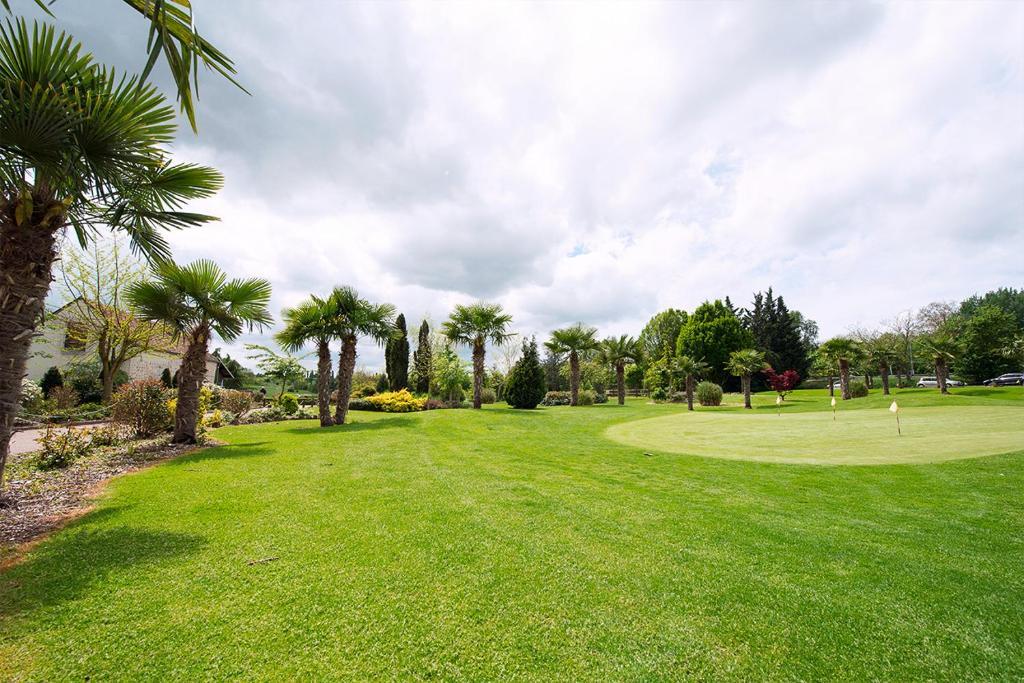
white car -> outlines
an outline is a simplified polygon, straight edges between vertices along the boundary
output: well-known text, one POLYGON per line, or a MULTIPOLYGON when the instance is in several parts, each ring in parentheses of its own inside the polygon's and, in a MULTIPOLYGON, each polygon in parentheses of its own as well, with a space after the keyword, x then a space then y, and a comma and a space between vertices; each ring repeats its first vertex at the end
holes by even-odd
MULTIPOLYGON (((919 388, 936 388, 939 386, 937 377, 931 376, 924 376, 918 381, 917 386, 919 388)), ((964 382, 948 378, 947 377, 946 382, 947 387, 958 387, 965 386, 964 382)))

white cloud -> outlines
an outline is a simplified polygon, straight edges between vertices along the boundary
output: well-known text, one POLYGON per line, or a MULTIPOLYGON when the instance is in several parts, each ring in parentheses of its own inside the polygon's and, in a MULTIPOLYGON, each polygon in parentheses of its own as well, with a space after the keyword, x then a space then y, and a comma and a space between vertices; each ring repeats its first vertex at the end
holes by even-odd
MULTIPOLYGON (((413 326, 424 313, 440 322, 454 303, 482 298, 505 303, 524 332, 544 335, 552 326, 580 320, 601 326, 602 333, 636 333, 650 315, 667 306, 692 308, 708 297, 747 301, 751 292, 772 286, 830 334, 877 322, 901 310, 1002 285, 1021 285, 1024 229, 1024 6, 1008 3, 626 4, 252 4, 241 14, 234 4, 196 1, 200 28, 237 61, 250 98, 209 74, 201 74, 200 137, 182 132, 180 154, 224 169, 229 185, 203 208, 223 217, 220 224, 172 237, 179 258, 214 257, 232 274, 267 276, 274 282, 276 307, 343 283, 398 306, 413 326)), ((58 16, 102 58, 137 69, 146 26, 129 12, 110 9, 102 24, 70 3, 57 7, 58 16)), ((366 348, 361 361, 379 365, 380 352, 366 348)))

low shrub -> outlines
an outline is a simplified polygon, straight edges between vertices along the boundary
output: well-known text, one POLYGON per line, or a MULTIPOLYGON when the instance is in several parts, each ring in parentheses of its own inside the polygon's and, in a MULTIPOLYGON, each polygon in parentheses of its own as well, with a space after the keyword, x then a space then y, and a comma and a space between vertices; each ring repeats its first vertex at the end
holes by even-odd
POLYGON ((225 422, 224 412, 219 409, 215 409, 210 413, 205 416, 205 422, 209 427, 214 428, 221 427, 225 422))
POLYGON ((79 395, 71 386, 58 386, 50 390, 49 398, 57 410, 64 410, 73 408, 79 404, 79 395))
POLYGON ((145 438, 169 429, 173 423, 173 408, 168 411, 167 390, 159 379, 133 381, 125 384, 114 394, 112 401, 112 415, 114 420, 129 428, 137 438, 145 438))
POLYGON ((481 404, 493 404, 496 402, 497 398, 495 390, 492 388, 486 387, 481 390, 481 404))
POLYGON ((377 410, 376 406, 367 399, 369 398, 356 398, 349 401, 349 410, 373 411, 377 410))
POLYGON ((352 395, 353 398, 364 398, 375 395, 378 393, 375 387, 371 385, 363 385, 353 390, 352 395))
POLYGON ((541 405, 548 406, 552 406, 571 405, 571 396, 570 392, 562 391, 548 391, 541 402, 541 405))
POLYGON ((712 382, 702 381, 697 385, 695 394, 697 399, 701 406, 720 406, 722 401, 723 393, 721 386, 712 382))
POLYGON ((243 424, 256 424, 268 422, 284 420, 288 417, 279 406, 271 405, 262 408, 258 408, 250 411, 239 420, 243 424))
POLYGON ((297 396, 291 393, 284 393, 277 401, 277 403, 285 413, 287 415, 293 415, 298 411, 299 407, 297 396))
POLYGON ((609 399, 607 391, 602 388, 594 391, 594 404, 602 404, 607 403, 609 399))
POLYGON ((44 433, 39 439, 40 449, 36 457, 36 465, 41 469, 54 469, 66 467, 78 459, 88 454, 91 449, 91 445, 89 437, 81 431, 70 428, 61 429, 48 426, 44 433))
POLYGON ((583 406, 589 406, 594 405, 596 398, 595 391, 587 389, 588 390, 581 390, 578 395, 578 405, 583 406))
POLYGON ((864 382, 852 382, 849 386, 851 398, 860 398, 867 397, 869 393, 869 390, 864 382))
POLYGON ((675 403, 681 403, 686 402, 686 392, 673 392, 668 398, 669 401, 675 403))
POLYGON ((88 437, 92 446, 99 447, 112 447, 119 446, 129 440, 130 436, 128 429, 125 425, 111 422, 82 430, 88 437))
POLYGON ((423 410, 427 399, 418 398, 414 396, 406 389, 403 389, 395 392, 383 392, 365 399, 374 405, 375 409, 381 412, 397 413, 414 412, 423 410))
POLYGON ((655 401, 664 401, 667 397, 667 392, 663 387, 657 386, 650 391, 650 398, 655 401))
POLYGON ((445 402, 439 399, 435 398, 427 398, 424 404, 424 410, 431 410, 444 409, 449 407, 445 402))
POLYGON ((219 407, 226 413, 230 413, 237 417, 242 415, 252 407, 253 401, 253 396, 251 392, 241 390, 225 389, 221 389, 220 394, 220 403, 219 407))

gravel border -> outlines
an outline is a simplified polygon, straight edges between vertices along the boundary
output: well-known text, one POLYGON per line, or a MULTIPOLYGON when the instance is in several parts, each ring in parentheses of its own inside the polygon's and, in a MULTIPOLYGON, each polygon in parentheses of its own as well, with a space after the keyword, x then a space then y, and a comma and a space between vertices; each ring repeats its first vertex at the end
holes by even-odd
POLYGON ((11 455, 8 462, 0 516, 0 562, 8 565, 11 555, 17 556, 21 545, 37 540, 91 509, 91 501, 111 478, 141 469, 156 463, 192 452, 206 446, 170 444, 168 435, 156 439, 130 442, 122 446, 98 449, 64 469, 38 470, 33 463, 35 452, 11 455))

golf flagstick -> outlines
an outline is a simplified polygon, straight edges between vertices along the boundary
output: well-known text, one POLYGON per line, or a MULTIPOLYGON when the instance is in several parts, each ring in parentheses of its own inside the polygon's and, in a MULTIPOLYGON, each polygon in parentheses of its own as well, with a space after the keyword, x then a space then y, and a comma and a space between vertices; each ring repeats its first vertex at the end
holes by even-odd
POLYGON ((901 429, 899 415, 899 407, 896 401, 894 399, 888 410, 896 415, 896 419, 898 432, 898 436, 901 436, 901 429))
POLYGON ((782 402, 783 400, 781 395, 779 395, 778 397, 777 395, 776 403, 779 416, 781 416, 781 408, 782 402))
POLYGON ((831 405, 833 413, 833 420, 836 421, 836 400, 834 396, 833 396, 831 400, 831 405))

